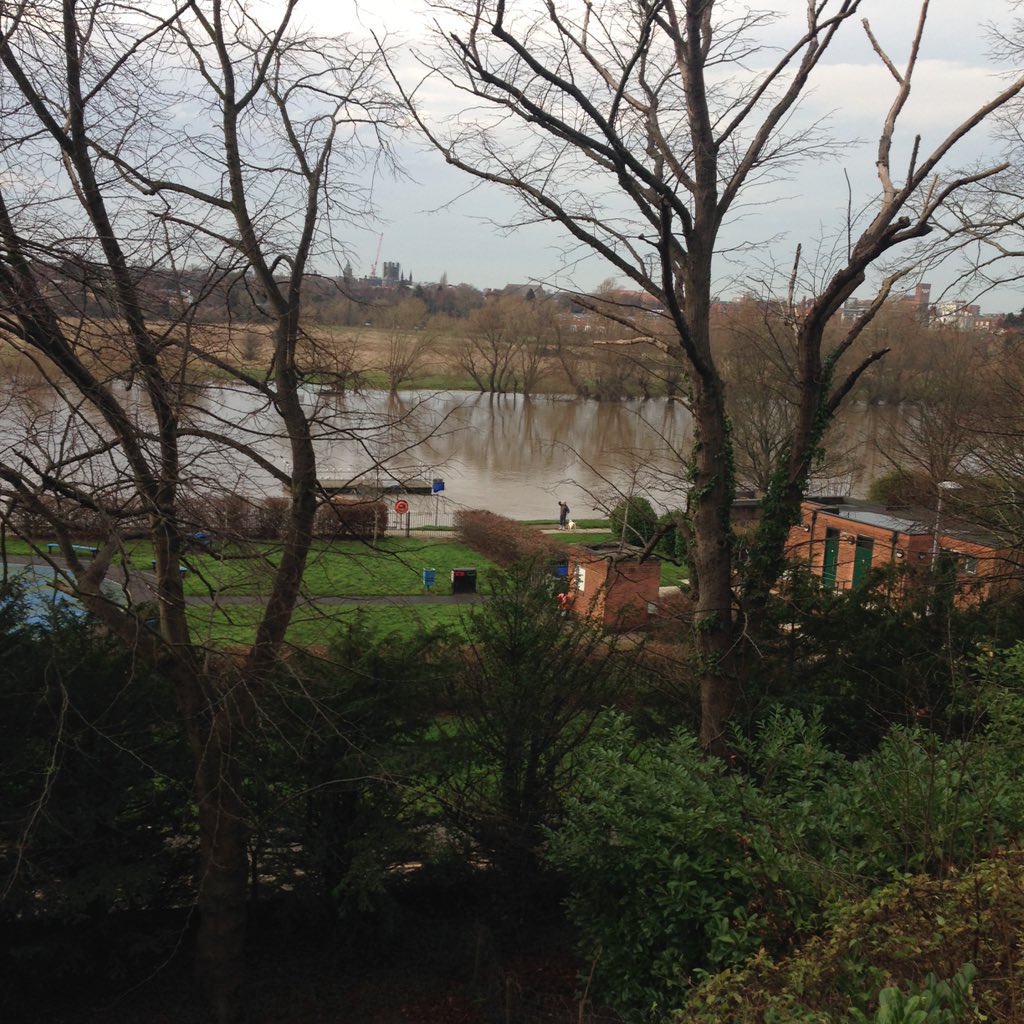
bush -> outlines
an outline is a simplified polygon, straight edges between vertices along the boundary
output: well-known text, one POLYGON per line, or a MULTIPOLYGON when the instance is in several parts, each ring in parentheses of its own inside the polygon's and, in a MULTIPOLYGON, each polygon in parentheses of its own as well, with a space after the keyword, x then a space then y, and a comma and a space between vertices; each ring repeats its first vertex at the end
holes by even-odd
POLYGON ((655 550, 656 554, 682 565, 687 563, 689 554, 683 532, 678 525, 684 520, 685 514, 681 509, 667 512, 658 519, 658 525, 665 531, 655 550))
POLYGON ((46 495, 38 497, 38 504, 31 505, 18 499, 12 503, 9 522, 14 533, 25 538, 41 538, 54 536, 53 519, 59 519, 73 542, 107 536, 112 524, 123 537, 144 536, 148 529, 147 516, 139 509, 138 501, 117 491, 98 491, 94 497, 107 509, 109 514, 82 506, 78 501, 46 495))
MULTIPOLYGON (((183 495, 178 508, 179 521, 185 535, 202 532, 220 541, 279 540, 286 527, 290 506, 289 500, 282 496, 247 496, 240 494, 190 494, 183 495)), ((27 538, 53 537, 53 528, 47 516, 53 513, 65 519, 68 534, 74 541, 102 539, 110 534, 112 524, 123 537, 148 536, 149 528, 146 516, 136 509, 119 505, 117 494, 97 496, 112 513, 109 517, 98 511, 83 509, 78 504, 51 498, 40 499, 47 511, 45 515, 24 504, 16 504, 11 511, 10 522, 14 533, 27 538)), ((314 536, 328 540, 351 538, 367 540, 384 536, 389 521, 386 502, 354 498, 348 499, 333 497, 318 508, 314 524, 314 536)))
POLYGON ((467 642, 451 655, 452 667, 441 682, 445 703, 438 727, 444 736, 447 768, 441 786, 451 834, 462 833, 498 869, 510 891, 520 898, 543 874, 537 852, 544 837, 543 828, 559 818, 563 798, 575 783, 581 751, 596 721, 635 679, 634 652, 619 653, 616 642, 587 617, 565 616, 554 596, 554 579, 549 573, 521 564, 494 579, 489 601, 472 608, 464 624, 467 642))
MULTIPOLYGON (((248 497, 240 495, 208 495, 191 495, 182 503, 181 520, 187 532, 204 532, 221 541, 274 540, 280 539, 286 527, 290 507, 288 499, 280 496, 248 497)), ((386 502, 333 497, 319 506, 314 522, 314 537, 327 540, 350 538, 368 540, 384 536, 389 519, 386 502)))
POLYGON ((426 741, 436 706, 437 660, 446 643, 443 631, 419 631, 410 636, 379 633, 360 612, 342 628, 325 653, 293 658, 262 700, 260 716, 243 753, 247 803, 251 816, 253 870, 315 897, 324 910, 351 918, 389 905, 388 887, 395 881, 394 864, 423 859, 430 840, 423 825, 426 803, 402 784, 415 780, 417 771, 429 771, 429 745, 426 741))
POLYGON ((261 539, 274 540, 281 539, 285 529, 290 502, 286 497, 266 497, 254 507, 253 526, 255 536, 261 539))
POLYGON ((995 629, 1014 639, 1024 622, 1019 612, 988 606, 938 612, 932 587, 913 587, 905 581, 906 570, 899 566, 873 572, 865 584, 849 592, 828 591, 801 565, 788 569, 782 592, 768 605, 775 636, 766 642, 767 628, 762 634, 765 656, 753 663, 743 689, 751 715, 757 718, 763 707, 790 706, 809 714, 813 708, 821 712, 830 746, 853 758, 875 750, 892 725, 926 724, 937 732, 952 734, 963 727, 963 715, 950 705, 958 685, 966 675, 965 660, 973 654, 981 638, 995 629))
POLYGON ((314 525, 314 536, 327 540, 350 538, 365 540, 374 540, 384 536, 388 525, 388 510, 386 502, 361 499, 345 499, 333 497, 318 508, 314 525))
POLYGON ((1015 1022, 1024 996, 1021 971, 1006 969, 1007 937, 1019 935, 1024 925, 1024 862, 1018 854, 999 854, 957 877, 941 881, 918 876, 899 880, 860 901, 837 908, 830 930, 782 960, 759 954, 743 967, 706 978, 691 993, 687 1005, 668 1018, 675 1024, 721 1024, 723 1006, 729 1006, 729 1024, 867 1024, 891 1024, 908 1021, 933 1024, 974 1021, 1015 1022))
POLYGON ((867 493, 868 500, 891 507, 906 506, 934 507, 936 487, 925 473, 913 473, 898 469, 893 469, 871 483, 867 493))
MULTIPOLYGON (((776 845, 771 821, 781 816, 784 798, 764 798, 720 760, 704 758, 693 735, 680 731, 669 742, 637 746, 625 726, 617 721, 593 748, 581 774, 580 792, 568 802, 566 823, 550 840, 550 859, 570 876, 569 912, 582 937, 584 955, 596 959, 595 983, 601 995, 630 1021, 662 1020, 667 1009, 683 1004, 694 972, 738 964, 762 947, 783 944, 813 917, 815 902, 801 862, 776 845)), ((807 811, 788 811, 798 824, 807 811)))
POLYGON ((16 959, 24 983, 113 976, 147 960, 147 973, 180 942, 180 933, 169 937, 153 928, 138 944, 120 941, 125 911, 166 910, 184 905, 191 897, 191 875, 194 855, 190 821, 190 764, 166 681, 143 670, 132 652, 97 630, 92 620, 58 612, 43 626, 25 625, 16 587, 0 587, 0 778, 0 874, 5 883, 0 922, 12 943, 4 950, 8 968, 16 959))
POLYGON ((644 546, 652 539, 658 527, 658 517, 650 503, 646 498, 634 495, 619 503, 610 513, 611 532, 619 539, 626 543, 644 546))
MULTIPOLYGON (((826 911, 908 872, 925 872, 954 880, 994 849, 1015 847, 1021 841, 1024 799, 1019 782, 1019 751, 1024 740, 1024 647, 983 661, 977 709, 986 726, 960 740, 945 741, 921 728, 893 728, 873 754, 851 763, 824 746, 822 723, 793 711, 773 713, 752 740, 736 739, 736 765, 703 758, 693 737, 680 731, 668 742, 642 744, 619 722, 593 748, 582 773, 580 793, 568 803, 566 823, 550 840, 550 858, 569 875, 571 914, 581 933, 584 954, 596 960, 595 985, 631 1021, 663 1019, 667 1010, 684 1006, 702 972, 737 970, 749 957, 770 960, 788 954, 820 930, 826 911)), ((969 950, 925 968, 949 978, 974 954, 969 950)), ((803 1022, 846 1018, 773 1014, 741 1019, 803 1022)), ((849 992, 875 991, 890 979, 864 974, 849 992)), ((690 1019, 722 1020, 720 999, 710 1016, 690 1019)))
POLYGON ((187 533, 203 532, 219 539, 234 541, 250 539, 254 537, 254 500, 238 494, 190 494, 183 499, 179 507, 179 518, 187 533))
POLYGON ((564 559, 565 551, 558 543, 538 530, 494 513, 481 510, 466 510, 455 513, 456 532, 461 541, 498 565, 507 568, 517 563, 564 559))

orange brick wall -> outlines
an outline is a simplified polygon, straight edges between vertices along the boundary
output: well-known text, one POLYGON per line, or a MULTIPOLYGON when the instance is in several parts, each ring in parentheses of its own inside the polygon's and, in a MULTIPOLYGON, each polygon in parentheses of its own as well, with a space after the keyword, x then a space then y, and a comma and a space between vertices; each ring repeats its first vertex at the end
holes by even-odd
MULTIPOLYGON (((932 563, 933 534, 929 532, 900 532, 834 515, 813 506, 805 505, 802 511, 801 524, 791 529, 787 546, 788 556, 809 562, 812 575, 823 575, 826 534, 830 528, 840 531, 835 588, 843 590, 852 588, 857 536, 873 540, 871 568, 885 567, 895 562, 913 572, 929 570, 932 563)), ((962 605, 976 602, 994 594, 1022 587, 1024 568, 1018 555, 1009 549, 999 549, 940 534, 939 547, 944 553, 954 553, 958 559, 957 604, 962 605), (965 558, 977 559, 972 574, 963 572, 965 558)))
POLYGON ((646 625, 649 619, 648 604, 657 602, 660 583, 660 562, 656 559, 640 562, 635 559, 612 560, 607 556, 578 545, 569 549, 570 564, 569 581, 572 598, 571 606, 575 614, 592 616, 610 628, 633 629, 646 625), (582 592, 578 586, 581 581, 583 586, 582 592))
POLYGON ((809 562, 813 575, 823 574, 826 537, 828 529, 836 529, 840 533, 836 571, 836 589, 848 589, 852 588, 857 537, 869 538, 873 543, 871 566, 875 568, 886 567, 893 562, 916 566, 925 557, 930 556, 931 536, 926 534, 904 534, 880 527, 856 522, 818 510, 816 515, 805 507, 801 525, 791 529, 788 544, 789 555, 809 562))

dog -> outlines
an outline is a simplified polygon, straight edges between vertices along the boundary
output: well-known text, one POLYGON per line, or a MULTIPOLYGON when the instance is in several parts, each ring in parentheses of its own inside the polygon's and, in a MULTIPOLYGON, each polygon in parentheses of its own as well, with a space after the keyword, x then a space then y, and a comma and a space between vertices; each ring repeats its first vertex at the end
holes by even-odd
POLYGON ((570 531, 575 531, 577 527, 574 520, 571 519, 567 521, 566 529, 570 531))

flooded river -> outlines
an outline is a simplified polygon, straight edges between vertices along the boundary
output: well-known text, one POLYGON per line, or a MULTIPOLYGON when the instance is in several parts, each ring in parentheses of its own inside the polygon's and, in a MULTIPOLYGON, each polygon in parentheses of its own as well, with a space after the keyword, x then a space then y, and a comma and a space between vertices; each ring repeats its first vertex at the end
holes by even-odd
MULTIPOLYGON (((601 515, 625 493, 644 493, 659 509, 683 504, 683 473, 691 443, 691 418, 681 403, 657 399, 607 402, 564 397, 493 396, 459 392, 406 392, 396 396, 381 392, 335 395, 310 390, 305 396, 308 407, 318 413, 318 452, 321 479, 445 480, 441 497, 415 496, 410 500, 418 521, 460 508, 485 508, 517 518, 556 518, 558 500, 567 500, 576 519, 601 515)), ((273 465, 288 469, 288 448, 275 419, 252 394, 226 387, 202 387, 190 418, 199 429, 225 431, 273 465)), ((845 412, 834 446, 846 454, 836 462, 833 479, 819 483, 819 489, 862 493, 871 480, 888 468, 879 452, 886 427, 897 411, 854 405, 845 412)), ((272 475, 225 446, 197 440, 186 451, 182 476, 196 489, 223 487, 254 493, 281 493, 272 475)), ((24 396, 10 397, 0 421, 0 444, 22 446, 31 430, 67 448, 70 434, 65 410, 53 404, 52 393, 40 388, 26 408, 24 396)), ((122 396, 129 404, 137 400, 135 391, 122 396)))

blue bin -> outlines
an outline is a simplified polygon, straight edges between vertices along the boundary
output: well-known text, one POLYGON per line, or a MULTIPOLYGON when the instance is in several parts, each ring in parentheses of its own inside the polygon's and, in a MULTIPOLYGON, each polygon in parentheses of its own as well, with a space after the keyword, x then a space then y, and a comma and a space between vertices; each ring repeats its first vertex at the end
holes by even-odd
POLYGON ((433 589, 436 582, 436 568, 423 568, 422 573, 423 587, 427 589, 433 589))

